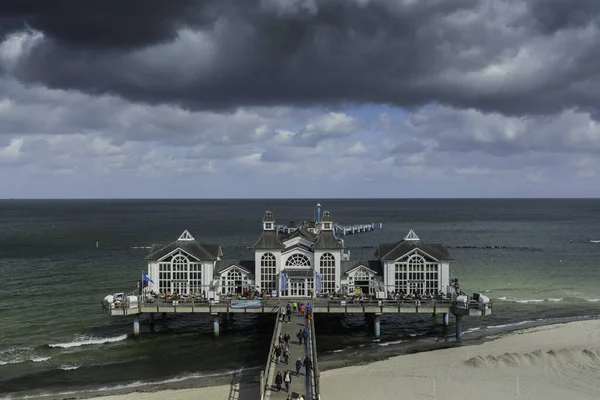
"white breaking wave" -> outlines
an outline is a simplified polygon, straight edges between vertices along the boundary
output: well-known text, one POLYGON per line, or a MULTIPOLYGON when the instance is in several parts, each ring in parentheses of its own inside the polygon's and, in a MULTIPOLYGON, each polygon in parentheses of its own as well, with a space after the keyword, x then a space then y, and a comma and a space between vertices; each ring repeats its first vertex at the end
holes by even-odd
POLYGON ((47 346, 54 348, 58 347, 61 348, 69 348, 82 346, 89 345, 97 345, 101 344, 112 343, 122 341, 127 339, 127 335, 121 335, 121 336, 110 338, 84 338, 81 340, 76 340, 72 342, 64 343, 50 344, 47 346))
POLYGON ((0 360, 0 365, 16 364, 30 362, 42 362, 47 361, 51 359, 51 357, 31 357, 33 358, 21 359, 17 359, 5 361, 6 360, 0 360))
POLYGON ((599 302, 600 300, 600 299, 586 299, 586 301, 591 302, 599 302))
POLYGON ((475 328, 471 328, 465 331, 464 334, 466 334, 471 333, 477 331, 481 329, 481 327, 473 327, 475 328))
POLYGON ((67 365, 65 364, 60 366, 59 365, 58 369, 67 371, 70 370, 75 370, 79 368, 80 368, 80 366, 74 365, 67 365))
POLYGON ((502 297, 495 298, 498 300, 507 300, 507 297, 506 296, 502 296, 502 297))
POLYGON ((560 298, 548 298, 547 301, 556 302, 562 301, 564 299, 560 298))
POLYGON ((507 327, 518 326, 529 323, 533 323, 535 321, 528 320, 524 320, 526 321, 522 321, 515 323, 507 324, 495 325, 485 327, 488 329, 504 328, 507 327))
POLYGON ((535 303, 542 302, 545 300, 543 299, 525 299, 523 300, 513 300, 517 303, 535 303))
POLYGON ((387 346, 395 344, 399 344, 405 342, 402 340, 396 340, 398 341, 393 341, 389 342, 379 343, 378 346, 387 346))

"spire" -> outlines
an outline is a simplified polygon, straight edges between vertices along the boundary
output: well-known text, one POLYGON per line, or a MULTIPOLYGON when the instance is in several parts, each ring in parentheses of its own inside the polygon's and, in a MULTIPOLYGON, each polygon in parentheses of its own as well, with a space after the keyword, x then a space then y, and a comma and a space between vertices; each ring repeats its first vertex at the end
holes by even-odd
POLYGON ((193 236, 186 230, 180 235, 181 236, 177 239, 180 241, 193 241, 195 240, 193 236))
POLYGON ((421 240, 419 238, 412 229, 411 229, 404 239, 404 240, 409 241, 417 241, 421 240))

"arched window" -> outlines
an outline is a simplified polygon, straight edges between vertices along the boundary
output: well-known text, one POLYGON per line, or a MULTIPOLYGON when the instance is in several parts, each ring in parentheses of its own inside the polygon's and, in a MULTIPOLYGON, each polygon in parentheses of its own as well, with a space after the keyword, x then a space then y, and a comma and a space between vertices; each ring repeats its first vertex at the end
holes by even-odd
POLYGON ((261 289, 267 291, 276 290, 276 281, 277 277, 276 266, 276 260, 275 256, 271 253, 265 253, 261 258, 261 265, 260 269, 261 279, 261 289))
POLYGON ((172 277, 172 281, 173 285, 172 288, 174 293, 183 294, 189 293, 188 281, 189 263, 188 258, 184 255, 180 253, 174 255, 171 261, 172 277))
POLYGON ((320 258, 321 289, 321 292, 326 293, 335 293, 335 257, 330 253, 324 253, 320 258))
POLYGON ((310 261, 305 255, 296 253, 289 257, 286 262, 286 266, 290 267, 299 266, 303 267, 308 266, 310 266, 310 261))
POLYGON ((365 281, 370 279, 370 277, 365 271, 361 269, 355 273, 354 278, 355 281, 365 281))
POLYGON ((235 269, 231 269, 222 279, 222 293, 224 294, 228 293, 235 294, 241 294, 243 289, 243 276, 239 270, 235 269))

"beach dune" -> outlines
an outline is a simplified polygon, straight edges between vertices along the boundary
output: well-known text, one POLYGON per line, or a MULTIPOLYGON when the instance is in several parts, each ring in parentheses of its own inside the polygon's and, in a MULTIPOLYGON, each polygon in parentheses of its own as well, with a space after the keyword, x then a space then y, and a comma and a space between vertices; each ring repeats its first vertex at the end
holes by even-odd
MULTIPOLYGON (((495 340, 480 344, 400 356, 362 366, 355 366, 326 371, 321 374, 322 399, 327 400, 370 399, 443 399, 453 400, 478 399, 494 400, 509 399, 563 399, 591 400, 600 398, 600 320, 591 320, 554 325, 513 332, 495 340)), ((103 398, 107 400, 157 400, 167 398, 171 400, 196 399, 226 399, 249 400, 257 398, 258 387, 251 387, 238 390, 229 386, 218 386, 198 389, 173 390, 151 393, 137 393, 103 398)))

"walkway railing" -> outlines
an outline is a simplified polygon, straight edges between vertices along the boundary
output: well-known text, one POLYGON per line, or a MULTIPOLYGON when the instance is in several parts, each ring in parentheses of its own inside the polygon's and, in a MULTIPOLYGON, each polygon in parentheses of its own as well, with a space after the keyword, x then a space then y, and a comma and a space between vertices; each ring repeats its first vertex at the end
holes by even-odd
POLYGON ((313 400, 320 400, 320 373, 318 365, 317 350, 315 327, 314 313, 312 316, 312 322, 310 325, 310 352, 314 370, 312 376, 312 383, 313 389, 311 393, 312 397, 310 398, 313 400))
MULTIPOLYGON (((123 302, 111 305, 110 309, 124 309, 123 315, 141 313, 144 306, 144 312, 161 312, 161 308, 173 308, 175 313, 179 309, 193 312, 195 308, 201 308, 203 312, 218 312, 243 312, 247 310, 265 313, 277 313, 283 301, 287 302, 292 300, 287 298, 269 298, 264 300, 252 300, 258 303, 248 307, 234 306, 239 300, 210 301, 206 300, 169 300, 155 299, 148 301, 133 303, 123 302), (156 308, 155 311, 148 310, 148 308, 156 308)), ((322 308, 336 308, 343 307, 347 309, 354 309, 378 307, 383 308, 418 308, 455 307, 468 309, 479 308, 483 310, 492 308, 492 302, 483 304, 472 300, 462 303, 458 303, 449 299, 410 299, 386 300, 367 299, 363 300, 353 299, 333 299, 318 298, 314 299, 300 299, 312 303, 315 313, 326 312, 322 308)))
POLYGON ((269 346, 268 356, 267 360, 265 364, 265 369, 260 372, 259 384, 260 388, 260 399, 264 400, 266 391, 270 390, 270 382, 272 381, 274 373, 273 368, 273 352, 275 347, 279 345, 279 341, 278 341, 281 330, 282 321, 280 308, 276 315, 276 323, 274 328, 273 333, 272 339, 269 346))

